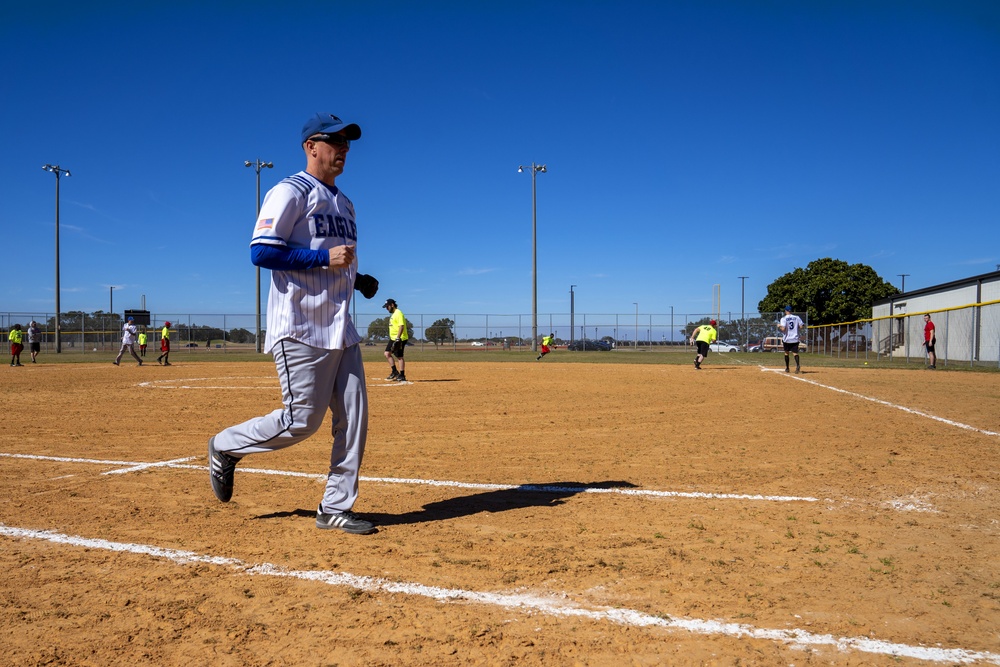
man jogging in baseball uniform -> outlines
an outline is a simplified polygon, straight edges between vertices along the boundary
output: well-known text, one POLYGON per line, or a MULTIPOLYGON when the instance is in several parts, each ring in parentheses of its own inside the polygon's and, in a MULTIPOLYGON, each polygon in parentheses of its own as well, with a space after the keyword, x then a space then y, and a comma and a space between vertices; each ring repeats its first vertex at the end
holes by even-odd
POLYGON ((709 324, 697 327, 692 333, 690 340, 697 348, 697 354, 693 364, 697 370, 701 370, 701 364, 708 355, 710 350, 710 344, 717 339, 717 320, 711 319, 709 324))
POLYGON ((795 373, 801 373, 799 350, 800 337, 805 329, 804 323, 798 316, 793 314, 791 305, 785 306, 785 314, 778 323, 778 328, 782 335, 785 366, 785 373, 789 372, 789 357, 790 353, 794 356, 795 366, 795 373))
POLYGON ((355 287, 370 299, 378 288, 376 279, 357 273, 358 230, 353 204, 334 183, 343 172, 352 141, 360 139, 362 129, 331 114, 315 114, 304 125, 300 139, 306 160, 306 169, 286 178, 266 193, 250 244, 252 264, 271 270, 265 345, 274 358, 285 407, 226 429, 209 439, 208 448, 211 487, 218 500, 226 503, 232 498, 235 468, 243 457, 285 448, 307 439, 319 429, 328 410, 332 413, 332 448, 325 491, 316 512, 316 527, 360 534, 375 532, 374 524, 350 512, 358 496, 358 476, 366 444, 368 425, 368 400, 358 334, 350 316, 350 304, 355 287))
POLYGON ((386 300, 383 306, 390 314, 388 330, 389 338, 384 354, 391 368, 391 374, 385 379, 407 382, 405 375, 405 364, 404 355, 406 342, 408 338, 405 316, 398 308, 396 302, 391 298, 386 300))
POLYGON ((117 356, 113 363, 114 365, 118 366, 125 351, 127 350, 133 358, 137 360, 139 366, 143 366, 143 362, 136 352, 134 348, 137 338, 137 328, 132 317, 129 316, 122 329, 122 340, 121 347, 117 356))

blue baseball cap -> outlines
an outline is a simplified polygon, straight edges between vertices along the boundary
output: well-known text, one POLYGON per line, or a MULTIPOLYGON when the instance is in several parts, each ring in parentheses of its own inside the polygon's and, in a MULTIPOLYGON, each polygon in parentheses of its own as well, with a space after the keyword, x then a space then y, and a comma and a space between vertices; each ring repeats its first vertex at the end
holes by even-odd
POLYGON ((791 305, 786 305, 784 309, 786 311, 791 312, 793 309, 791 305))
POLYGON ((353 141, 359 139, 361 135, 361 128, 356 124, 346 124, 338 117, 332 114, 326 113, 318 113, 308 119, 302 129, 302 144, 310 137, 320 133, 331 134, 337 133, 343 131, 346 138, 353 141))
POLYGON ((127 318, 127 321, 132 322, 130 321, 134 321, 134 317, 131 317, 131 316, 127 318))

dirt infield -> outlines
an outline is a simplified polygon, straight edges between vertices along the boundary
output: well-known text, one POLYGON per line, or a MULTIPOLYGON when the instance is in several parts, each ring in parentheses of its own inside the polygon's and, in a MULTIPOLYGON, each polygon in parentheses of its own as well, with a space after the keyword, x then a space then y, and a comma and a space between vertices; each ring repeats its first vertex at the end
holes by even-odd
POLYGON ((689 366, 616 364, 409 362, 406 386, 384 383, 385 364, 368 364, 372 420, 357 511, 380 525, 375 535, 355 536, 313 527, 329 453, 329 422, 309 441, 273 455, 250 457, 239 465, 233 502, 216 502, 205 471, 205 440, 219 429, 280 406, 280 395, 272 363, 178 363, 171 367, 98 364, 42 364, 6 371, 0 398, 5 420, 0 442, 0 565, 3 569, 0 641, 4 663, 20 665, 797 665, 1000 664, 1000 409, 1000 374, 823 368, 789 376, 719 355, 698 372, 689 366))

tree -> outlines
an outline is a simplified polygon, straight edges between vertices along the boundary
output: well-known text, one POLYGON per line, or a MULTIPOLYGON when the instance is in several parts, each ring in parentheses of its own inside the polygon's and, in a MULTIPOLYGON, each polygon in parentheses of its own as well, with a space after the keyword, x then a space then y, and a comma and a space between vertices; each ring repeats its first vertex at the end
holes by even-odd
POLYGON ((237 328, 229 331, 229 340, 234 343, 240 344, 255 343, 255 334, 244 328, 237 328))
POLYGON ((433 343, 437 348, 439 344, 446 343, 454 340, 454 335, 452 329, 454 325, 454 321, 448 318, 444 318, 436 321, 429 327, 425 330, 425 336, 427 340, 433 343))
POLYGON ((767 296, 758 303, 758 310, 762 313, 775 313, 783 311, 785 305, 792 305, 794 312, 807 312, 807 324, 814 325, 854 321, 871 317, 871 306, 874 301, 897 294, 899 290, 890 283, 884 280, 870 267, 860 263, 851 265, 841 260, 824 258, 810 262, 805 269, 799 268, 778 278, 769 285, 767 296))
POLYGON ((383 340, 388 338, 389 316, 376 319, 370 322, 368 329, 367 337, 374 341, 383 340))
MULTIPOLYGON (((369 324, 367 337, 373 341, 384 340, 388 340, 389 322, 390 317, 386 317, 375 319, 369 324)), ((413 324, 407 318, 405 321, 408 339, 413 339, 413 324)))

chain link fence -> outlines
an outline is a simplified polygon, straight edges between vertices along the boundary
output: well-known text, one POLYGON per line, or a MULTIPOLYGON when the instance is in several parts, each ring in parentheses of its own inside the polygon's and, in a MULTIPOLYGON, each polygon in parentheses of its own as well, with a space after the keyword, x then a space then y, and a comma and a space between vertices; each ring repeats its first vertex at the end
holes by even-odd
POLYGON ((808 330, 809 350, 834 357, 901 360, 907 363, 926 363, 927 354, 924 345, 924 315, 930 315, 935 327, 937 366, 942 367, 953 365, 1000 367, 1000 301, 992 301, 945 309, 916 312, 844 323, 812 327, 808 330))
MULTIPOLYGON (((410 331, 412 345, 441 349, 495 348, 500 349, 530 349, 534 332, 539 338, 551 333, 559 346, 582 340, 602 340, 619 349, 657 349, 685 345, 694 327, 714 319, 718 321, 719 339, 745 350, 759 344, 767 336, 774 336, 780 313, 618 313, 604 314, 582 313, 538 313, 535 328, 530 314, 408 313, 404 310, 410 331)), ((256 315, 151 313, 147 332, 149 346, 158 348, 161 330, 165 322, 170 321, 172 348, 243 352, 256 348, 256 315)), ((63 352, 93 353, 118 350, 120 344, 123 315, 98 312, 92 314, 79 312, 63 313, 60 318, 60 344, 63 352)), ((55 350, 55 314, 40 312, 0 312, 0 335, 6 336, 12 326, 18 322, 25 331, 29 322, 34 319, 42 330, 42 350, 55 350)), ((355 313, 353 317, 357 329, 368 344, 384 343, 388 333, 388 313, 355 313)), ((261 336, 266 335, 266 316, 262 313, 261 336)))

